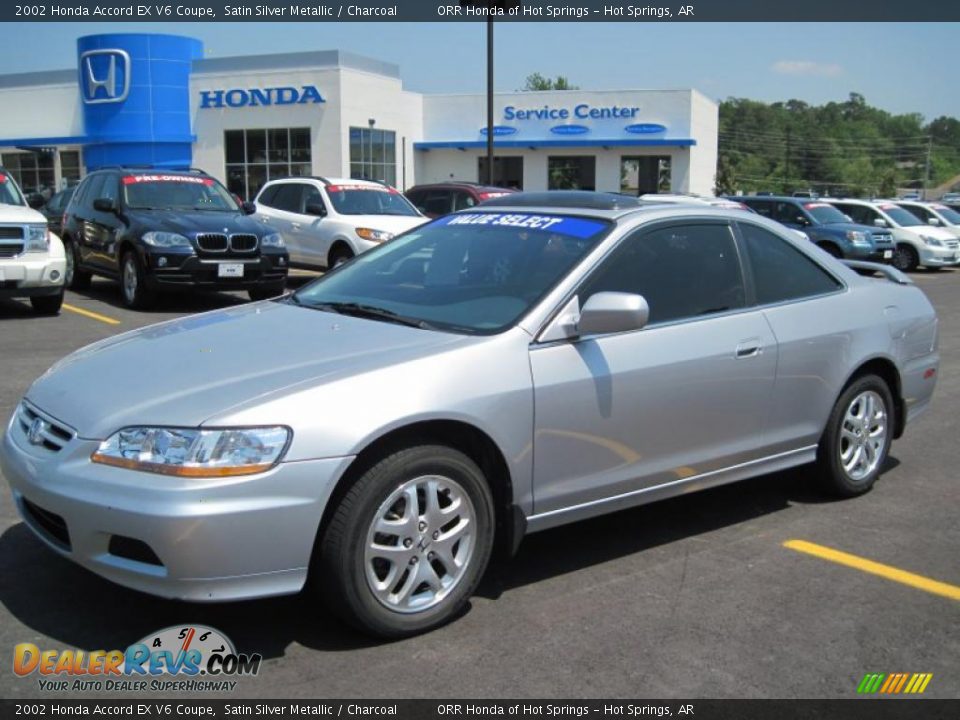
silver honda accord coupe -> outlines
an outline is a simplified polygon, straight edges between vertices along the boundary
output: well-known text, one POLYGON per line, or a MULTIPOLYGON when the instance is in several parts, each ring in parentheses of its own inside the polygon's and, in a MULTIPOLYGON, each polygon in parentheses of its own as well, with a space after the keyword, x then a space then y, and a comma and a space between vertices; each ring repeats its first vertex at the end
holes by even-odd
POLYGON ((336 614, 371 634, 395 638, 435 628, 463 611, 496 548, 509 552, 530 532, 806 463, 814 463, 826 489, 844 497, 867 492, 882 472, 891 443, 930 404, 939 363, 937 318, 924 293, 893 268, 841 263, 772 221, 737 210, 651 203, 614 195, 565 192, 511 195, 413 229, 280 299, 210 312, 128 332, 82 349, 57 363, 31 386, 10 421, 0 451, 2 469, 24 522, 54 550, 110 580, 148 593, 194 601, 222 601, 309 591, 321 595, 336 614))

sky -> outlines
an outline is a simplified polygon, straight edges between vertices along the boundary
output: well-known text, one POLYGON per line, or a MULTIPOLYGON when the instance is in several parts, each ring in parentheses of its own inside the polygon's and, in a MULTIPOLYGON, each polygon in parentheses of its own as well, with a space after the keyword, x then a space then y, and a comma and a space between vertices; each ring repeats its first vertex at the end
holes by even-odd
MULTIPOLYGON (((495 87, 498 92, 521 89, 528 74, 562 75, 584 90, 695 88, 715 100, 742 97, 768 102, 798 99, 813 104, 846 100, 852 91, 862 94, 868 103, 895 114, 918 112, 928 121, 943 115, 960 118, 960 95, 950 77, 960 23, 598 23, 557 22, 551 23, 501 23, 495 29, 495 87)), ((202 40, 208 57, 335 49, 349 51, 398 64, 406 89, 419 92, 482 92, 485 87, 485 23, 255 23, 6 23, 0 74, 76 67, 75 39, 81 35, 109 32, 162 32, 192 36, 202 40)))

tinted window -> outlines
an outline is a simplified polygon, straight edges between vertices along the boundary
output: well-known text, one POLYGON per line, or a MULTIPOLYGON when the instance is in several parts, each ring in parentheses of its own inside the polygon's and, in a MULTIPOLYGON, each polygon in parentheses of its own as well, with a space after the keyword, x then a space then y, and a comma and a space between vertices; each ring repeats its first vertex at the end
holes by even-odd
POLYGON ((643 295, 649 306, 651 323, 693 318, 745 307, 744 285, 734 238, 727 225, 703 225, 675 226, 652 231, 641 231, 625 239, 620 246, 585 284, 579 293, 581 305, 594 293, 606 291, 628 292, 643 295))
POLYGON ((753 276, 758 304, 769 304, 829 293, 839 288, 841 284, 787 241, 762 228, 744 223, 740 227, 748 255, 748 260, 753 276))
POLYGON ((756 212, 764 217, 773 218, 774 203, 771 201, 748 199, 738 199, 756 212))
POLYGON ((314 186, 303 186, 303 208, 305 213, 307 208, 311 204, 319 205, 325 208, 326 207, 321 194, 314 186))
POLYGON ((293 213, 301 213, 301 185, 296 183, 284 183, 279 185, 272 202, 272 207, 293 213))
POLYGON ((776 204, 773 219, 784 224, 790 224, 804 226, 811 224, 803 212, 795 203, 789 202, 778 202, 776 204))
POLYGON ((917 205, 907 205, 902 207, 917 217, 926 222, 929 222, 930 218, 934 217, 933 213, 925 207, 917 205))
POLYGON ((117 177, 114 175, 106 175, 98 197, 108 199, 115 201, 118 199, 118 188, 117 177))
POLYGON ((477 204, 472 195, 464 191, 458 191, 454 193, 454 211, 471 208, 477 204))
POLYGON ((437 190, 429 193, 426 198, 422 201, 423 212, 428 215, 435 216, 440 216, 445 215, 451 212, 451 195, 449 191, 441 190, 437 190))
POLYGON ((264 188, 260 195, 256 199, 257 203, 270 207, 274 207, 274 199, 280 186, 278 185, 271 185, 271 186, 264 188))
POLYGON ((101 173, 92 175, 84 187, 80 201, 85 207, 91 207, 94 199, 98 198, 102 188, 104 180, 104 174, 101 173))

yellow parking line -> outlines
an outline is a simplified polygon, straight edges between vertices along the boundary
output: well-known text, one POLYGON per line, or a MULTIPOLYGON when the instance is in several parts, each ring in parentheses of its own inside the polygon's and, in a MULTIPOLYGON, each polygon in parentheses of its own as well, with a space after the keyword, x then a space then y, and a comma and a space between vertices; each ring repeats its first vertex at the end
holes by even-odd
POLYGON ((806 541, 794 539, 783 543, 784 547, 871 574, 934 594, 960 601, 960 587, 932 579, 827 547, 806 541))
POLYGON ((118 325, 122 323, 120 321, 91 311, 64 303, 62 309, 97 320, 104 323, 112 325, 118 325))

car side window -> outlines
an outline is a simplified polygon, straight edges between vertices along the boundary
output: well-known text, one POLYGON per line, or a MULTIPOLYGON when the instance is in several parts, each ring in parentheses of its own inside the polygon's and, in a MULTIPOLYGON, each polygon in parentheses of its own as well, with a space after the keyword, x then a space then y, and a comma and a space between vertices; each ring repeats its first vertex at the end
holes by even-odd
POLYGON ((922 206, 915 205, 905 207, 906 209, 925 222, 928 222, 934 215, 930 210, 922 206))
POLYGON ((306 213, 307 206, 314 204, 326 207, 322 196, 318 189, 310 185, 304 185, 302 191, 302 212, 306 213))
POLYGON ((439 190, 430 192, 423 203, 424 210, 425 214, 439 216, 448 215, 451 211, 451 202, 452 200, 450 192, 445 190, 439 190))
POLYGON ((763 217, 774 219, 774 205, 772 201, 755 200, 751 200, 746 203, 750 207, 763 217))
POLYGON ((119 196, 118 181, 116 176, 112 175, 105 175, 103 184, 98 197, 112 200, 116 202, 119 196))
POLYGON ((754 283, 757 303, 761 305, 788 301, 830 293, 841 287, 840 283, 812 260, 788 242, 770 231, 748 223, 740 223, 739 228, 742 235, 754 283))
POLYGON ((278 190, 282 186, 276 185, 271 185, 263 190, 261 194, 257 197, 256 202, 268 207, 275 207, 274 200, 278 190))
POLYGON ((91 176, 86 187, 83 195, 80 201, 81 206, 88 208, 92 208, 93 200, 101 196, 99 194, 103 186, 104 178, 102 173, 91 176))
POLYGON ((301 200, 301 185, 298 183, 284 183, 279 185, 276 194, 273 199, 273 203, 272 207, 285 211, 293 213, 302 213, 301 200))
POLYGON ((839 206, 841 211, 848 215, 856 223, 860 224, 873 225, 875 218, 880 216, 870 208, 864 206, 854 205, 839 206))
POLYGON ((789 202, 777 202, 773 217, 776 221, 787 224, 802 226, 808 225, 809 223, 802 210, 796 204, 789 202))
POLYGON ((646 299, 650 309, 650 324, 702 317, 745 307, 744 282, 734 236, 727 224, 699 224, 694 225, 676 225, 654 230, 641 230, 626 238, 583 285, 579 293, 581 307, 594 293, 610 291, 640 294, 646 299))

